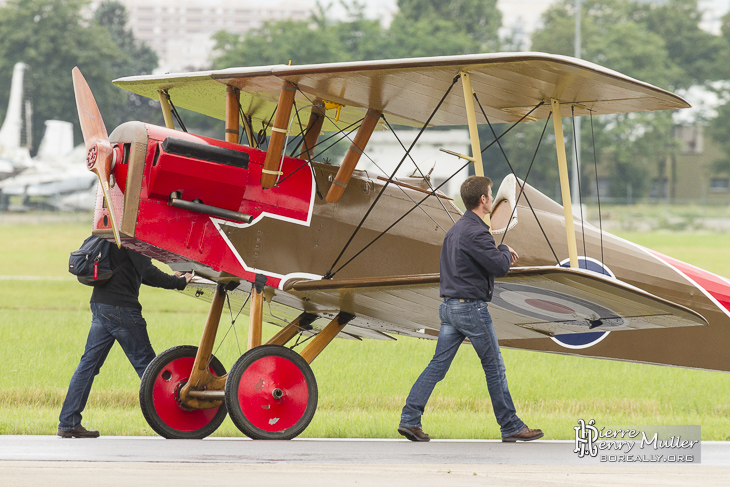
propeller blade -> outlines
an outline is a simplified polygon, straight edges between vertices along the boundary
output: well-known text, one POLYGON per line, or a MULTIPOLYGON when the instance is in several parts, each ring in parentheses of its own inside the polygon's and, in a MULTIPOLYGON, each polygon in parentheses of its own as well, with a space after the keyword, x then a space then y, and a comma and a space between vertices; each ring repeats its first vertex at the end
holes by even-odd
POLYGON ((93 95, 85 79, 76 66, 72 71, 73 83, 78 114, 82 132, 87 152, 87 168, 96 174, 99 180, 107 207, 116 244, 121 249, 121 242, 116 221, 116 214, 110 193, 110 178, 113 166, 113 160, 114 152, 109 141, 107 131, 93 95))
MULTIPOLYGON (((97 176, 99 180, 107 206, 115 241, 118 247, 121 248, 121 242, 116 220, 116 213, 112 201, 110 191, 110 168, 111 164, 96 163, 91 169, 97 176)), ((108 148, 108 153, 104 152, 105 147, 101 146, 94 146, 88 153, 87 158, 91 157, 92 153, 98 157, 102 157, 111 161, 113 156, 111 147, 108 148)), ((87 160, 87 166, 91 163, 87 160)))
POLYGON ((98 139, 106 140, 108 143, 108 134, 94 97, 86 81, 78 67, 74 67, 72 71, 73 83, 77 108, 82 132, 87 150, 98 139))

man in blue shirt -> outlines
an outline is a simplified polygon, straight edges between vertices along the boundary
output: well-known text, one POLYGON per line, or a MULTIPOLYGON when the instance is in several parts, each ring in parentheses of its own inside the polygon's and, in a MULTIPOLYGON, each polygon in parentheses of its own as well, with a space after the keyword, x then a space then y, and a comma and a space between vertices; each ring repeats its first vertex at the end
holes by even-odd
POLYGON ((481 361, 495 415, 501 430, 502 441, 507 442, 536 440, 544 435, 541 430, 528 428, 517 415, 508 388, 503 360, 488 308, 494 288, 494 278, 506 275, 518 258, 518 254, 507 245, 496 245, 487 225, 482 219, 492 211, 492 182, 489 178, 472 176, 463 183, 460 190, 462 199, 467 210, 448 232, 444 240, 440 258, 440 294, 444 299, 439 309, 441 325, 434 357, 413 386, 403 408, 398 432, 412 441, 429 441, 430 437, 422 431, 421 418, 428 400, 436 384, 444 378, 464 338, 469 339, 481 361))

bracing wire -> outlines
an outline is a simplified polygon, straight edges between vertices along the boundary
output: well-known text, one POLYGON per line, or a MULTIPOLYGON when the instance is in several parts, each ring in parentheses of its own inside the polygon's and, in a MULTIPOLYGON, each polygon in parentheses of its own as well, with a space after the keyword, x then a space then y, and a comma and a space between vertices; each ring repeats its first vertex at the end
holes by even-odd
POLYGON ((457 171, 435 188, 433 192, 428 194, 419 201, 405 213, 392 224, 378 235, 376 237, 336 270, 330 273, 329 278, 334 277, 336 274, 378 240, 397 224, 405 218, 431 196, 435 195, 438 190, 470 164, 472 161, 468 161, 457 170, 457 171))
MULTIPOLYGON (((416 163, 412 156, 409 156, 414 165, 416 169, 428 186, 432 193, 434 189, 429 179, 425 176, 416 163)), ((382 117, 386 124, 388 128, 394 136, 402 148, 403 150, 407 150, 405 146, 391 126, 384 115, 382 117)), ((455 222, 451 214, 446 208, 441 199, 437 197, 438 202, 454 224, 455 222)))
MULTIPOLYGON (((226 292, 226 300, 228 305, 229 313, 231 317, 231 324, 223 337, 220 341, 217 348, 211 355, 206 365, 205 369, 208 369, 213 358, 217 354, 232 328, 236 339, 236 343, 239 351, 239 355, 242 355, 242 351, 240 345, 240 341, 238 340, 237 333, 235 326, 235 323, 239 316, 251 297, 250 292, 244 301, 241 307, 234 318, 232 312, 229 295, 226 292)), ((202 374, 198 381, 202 380, 203 377, 202 374)), ((214 292, 218 292, 216 289, 214 292)), ((199 385, 199 381, 197 385, 195 386, 199 385)))
MULTIPOLYGON (((540 138, 538 141, 536 148, 524 179, 523 180, 523 188, 527 183, 531 170, 533 166, 542 141, 552 114, 551 112, 546 119, 540 138)), ((510 218, 508 219, 508 223, 502 236, 500 243, 501 245, 503 243, 509 230, 510 226, 509 224, 512 220, 516 211, 517 206, 525 191, 520 191, 519 195, 511 212, 510 218)))
POLYGON ((412 150, 427 127, 451 91, 453 87, 460 78, 456 76, 449 87, 420 130, 414 139, 406 153, 394 170, 391 176, 385 183, 383 187, 376 197, 355 229, 340 253, 335 260, 330 268, 324 276, 325 279, 333 277, 332 271, 337 264, 372 211, 384 193, 390 182, 394 179, 395 175, 412 150))
POLYGON ((257 139, 257 146, 260 148, 266 141, 268 149, 268 144, 266 136, 266 132, 271 125, 273 119, 275 114, 278 109, 278 102, 277 104, 272 112, 270 117, 267 122, 262 122, 262 129, 259 131, 257 139))
MULTIPOLYGON (((275 186, 278 186, 295 173, 304 167, 310 164, 309 160, 301 165, 289 174, 278 181, 275 186)), ((319 156, 323 154, 332 147, 343 139, 338 139, 338 140, 319 153, 319 156)), ((343 133, 343 131, 361 122, 362 122, 362 118, 361 120, 350 125, 337 133, 343 133)), ((353 131, 357 130, 358 127, 353 127, 345 136, 345 137, 349 136, 353 131)), ((327 141, 334 136, 334 135, 327 138, 327 141)), ((318 145, 321 145, 317 143, 312 149, 318 145)))
MULTIPOLYGON (((582 191, 580 171, 580 161, 579 159, 577 137, 580 135, 576 133, 576 129, 574 109, 574 105, 571 105, 572 121, 573 141, 575 156, 578 185, 578 190, 581 224, 581 228, 584 252, 584 257, 587 257, 585 233, 585 226, 582 201, 582 191)), ((587 260, 584 265, 587 270, 587 260)))
MULTIPOLYGON (((496 135, 496 133, 479 100, 475 92, 474 97, 481 111, 489 126, 493 136, 501 151, 505 160, 508 165, 511 172, 515 177, 519 186, 524 194, 524 188, 523 183, 521 183, 510 162, 500 142, 496 135)), ((546 233, 535 211, 526 194, 524 195, 525 199, 546 241, 558 264, 561 263, 560 262, 546 233)), ((541 102, 538 106, 539 106, 543 103, 541 102)))
POLYGON ((188 131, 172 100, 171 97, 167 91, 163 91, 164 94, 171 108, 171 112, 177 121, 183 132, 188 132, 188 131))
POLYGON ((594 128, 593 123, 593 112, 591 109, 589 112, 590 114, 591 128, 594 164, 595 173, 596 191, 597 201, 598 205, 599 221, 600 240, 601 254, 601 259, 602 269, 605 269, 604 258, 604 246, 603 239, 602 220, 601 207, 598 175, 597 162, 596 149, 594 128))
POLYGON ((299 126, 299 134, 295 137, 299 137, 299 141, 295 144, 290 153, 289 157, 294 157, 294 155, 304 141, 304 138, 306 135, 307 130, 302 125, 301 119, 299 115, 300 110, 305 108, 309 105, 298 109, 296 102, 296 98, 293 103, 295 111, 295 115, 299 126))
MULTIPOLYGON (((435 195, 438 190, 445 185, 471 163, 471 161, 467 161, 450 176, 435 188, 432 192, 428 194, 418 202, 410 209, 376 237, 346 262, 330 275, 331 278, 336 274, 384 235, 397 224, 405 218, 431 196, 435 195)), ((495 140, 488 144, 482 152, 488 149, 509 132, 513 128, 531 115, 531 113, 541 106, 544 102, 540 102, 511 126, 499 135, 495 140)), ((550 245, 549 240, 547 245, 550 245)))

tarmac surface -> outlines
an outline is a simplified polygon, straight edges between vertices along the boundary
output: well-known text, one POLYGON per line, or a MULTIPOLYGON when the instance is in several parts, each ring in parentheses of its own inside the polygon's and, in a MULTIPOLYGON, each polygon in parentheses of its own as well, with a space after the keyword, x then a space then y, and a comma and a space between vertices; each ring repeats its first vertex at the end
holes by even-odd
POLYGON ((336 486, 348 485, 397 486, 493 485, 570 486, 656 485, 667 486, 730 486, 730 442, 702 442, 700 464, 687 464, 659 462, 605 463, 596 458, 579 458, 573 441, 541 441, 511 444, 493 440, 434 440, 428 443, 412 443, 405 440, 361 440, 299 439, 288 441, 256 441, 238 438, 211 438, 204 440, 169 440, 153 437, 103 437, 96 439, 63 439, 53 436, 0 436, 0 486, 75 486, 84 485, 117 486, 258 485, 336 486))

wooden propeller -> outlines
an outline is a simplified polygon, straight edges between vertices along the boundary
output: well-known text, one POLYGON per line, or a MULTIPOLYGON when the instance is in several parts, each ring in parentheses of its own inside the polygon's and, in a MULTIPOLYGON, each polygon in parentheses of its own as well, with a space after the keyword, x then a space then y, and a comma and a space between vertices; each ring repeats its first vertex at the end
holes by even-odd
POLYGON ((115 241, 118 247, 121 248, 121 242, 116 221, 116 214, 110 194, 110 179, 116 155, 109 141, 108 134, 94 97, 86 81, 77 66, 72 71, 74 91, 80 124, 87 153, 87 168, 96 174, 99 180, 107 206, 115 241))

